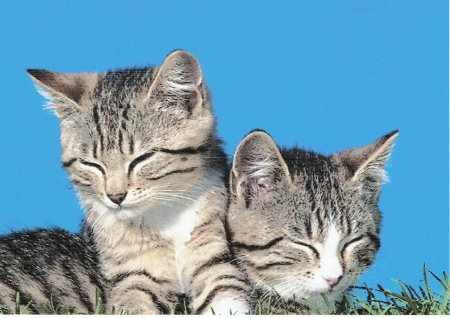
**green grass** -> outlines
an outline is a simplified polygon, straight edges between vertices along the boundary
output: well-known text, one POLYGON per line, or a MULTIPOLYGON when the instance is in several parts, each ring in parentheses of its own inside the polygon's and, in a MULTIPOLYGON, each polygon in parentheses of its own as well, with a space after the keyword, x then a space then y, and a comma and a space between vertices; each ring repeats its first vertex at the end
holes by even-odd
MULTIPOLYGON (((400 280, 395 280, 399 287, 399 291, 391 291, 379 285, 374 289, 367 286, 353 288, 364 291, 365 299, 355 296, 351 291, 345 294, 342 302, 334 306, 328 302, 325 296, 323 296, 328 308, 328 313, 340 315, 450 315, 450 282, 447 272, 443 272, 441 277, 426 269, 424 264, 423 271, 423 280, 422 285, 416 288, 400 280), (430 285, 430 279, 437 281, 444 290, 440 293, 434 292, 430 285)), ((256 314, 261 315, 284 314, 307 314, 310 310, 304 305, 298 303, 294 298, 289 301, 285 301, 275 293, 272 293, 257 302, 256 314)), ((20 306, 20 296, 17 292, 15 314, 26 313, 27 307, 32 307, 41 314, 77 314, 67 307, 55 307, 52 301, 38 307, 31 303, 20 306)), ((105 309, 102 299, 97 291, 95 308, 93 314, 127 314, 127 311, 116 312, 115 307, 110 310, 105 309)), ((188 305, 185 301, 171 310, 169 314, 193 314, 188 305)), ((307 304, 319 314, 326 314, 311 302, 307 304)), ((8 313, 0 307, 0 314, 8 313)))
POLYGON ((432 272, 427 270, 424 264, 423 271, 423 286, 416 288, 400 280, 395 280, 399 286, 400 290, 398 293, 384 288, 379 284, 375 290, 367 287, 361 287, 366 293, 366 299, 362 300, 356 296, 350 294, 346 295, 345 302, 347 306, 343 314, 386 315, 384 314, 394 315, 446 315, 450 314, 450 283, 449 278, 446 272, 443 272, 442 279, 432 272), (443 294, 433 292, 429 283, 429 275, 439 283, 443 289, 443 294))
MULTIPOLYGON (((351 291, 345 294, 342 302, 334 306, 328 302, 328 310, 331 314, 346 315, 450 315, 450 281, 446 272, 443 273, 441 278, 432 272, 427 270, 424 264, 423 271, 423 285, 416 288, 400 280, 393 280, 399 285, 399 291, 391 291, 379 285, 375 288, 370 288, 366 286, 353 288, 364 291, 365 295, 364 299, 354 295, 351 291), (430 285, 430 278, 435 280, 443 287, 443 293, 438 293, 433 291, 430 285)), ((286 302, 274 294, 267 300, 263 301, 258 304, 257 314, 304 314, 308 312, 306 308, 293 301, 286 302)), ((313 304, 309 303, 310 307, 317 313, 322 314, 326 314, 313 304)), ((323 296, 326 302, 328 300, 323 296)))

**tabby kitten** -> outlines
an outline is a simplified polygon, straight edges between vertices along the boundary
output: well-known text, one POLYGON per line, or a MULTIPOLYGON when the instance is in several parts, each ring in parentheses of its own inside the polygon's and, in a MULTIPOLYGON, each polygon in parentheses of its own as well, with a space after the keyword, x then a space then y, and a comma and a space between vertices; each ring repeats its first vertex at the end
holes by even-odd
POLYGON ((327 312, 327 307, 320 294, 325 294, 332 303, 342 299, 343 292, 356 282, 360 274, 371 265, 380 246, 379 238, 381 214, 377 204, 385 174, 383 169, 389 156, 398 132, 394 131, 366 146, 358 149, 351 149, 325 156, 296 148, 279 150, 270 136, 262 131, 254 131, 243 139, 235 152, 230 179, 231 201, 228 216, 228 221, 233 250, 241 265, 245 269, 255 288, 262 293, 268 293, 272 288, 287 301, 294 295, 297 300, 304 298, 316 304, 321 309, 327 312))
POLYGON ((234 312, 243 313, 249 310, 247 299, 249 288, 244 274, 233 265, 223 222, 228 197, 224 181, 226 166, 226 157, 216 136, 216 127, 209 92, 205 85, 199 63, 192 55, 184 51, 175 51, 168 55, 161 67, 122 69, 103 73, 64 74, 34 69, 27 71, 46 97, 50 99, 50 105, 60 120, 63 165, 67 171, 86 211, 86 232, 90 232, 98 250, 101 270, 110 283, 106 308, 114 307, 135 314, 150 314, 167 313, 176 303, 180 295, 189 297, 194 313, 227 313, 234 312))
POLYGON ((19 292, 20 300, 20 312, 25 313, 50 313, 56 310, 61 313, 73 312, 82 313, 93 313, 96 302, 96 289, 100 292, 99 296, 103 296, 102 287, 104 283, 97 266, 98 262, 95 251, 83 238, 78 235, 67 232, 61 229, 39 229, 12 233, 6 236, 0 236, 0 308, 3 313, 16 313, 16 293, 19 292))

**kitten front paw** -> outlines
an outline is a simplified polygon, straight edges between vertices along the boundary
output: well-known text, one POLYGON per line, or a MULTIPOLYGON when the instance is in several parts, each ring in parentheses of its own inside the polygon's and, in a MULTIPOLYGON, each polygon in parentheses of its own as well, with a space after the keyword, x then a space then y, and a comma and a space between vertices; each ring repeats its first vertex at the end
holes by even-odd
POLYGON ((225 297, 211 304, 210 309, 202 313, 205 314, 210 314, 214 313, 216 315, 244 315, 252 312, 249 303, 243 299, 239 299, 229 297, 225 297))

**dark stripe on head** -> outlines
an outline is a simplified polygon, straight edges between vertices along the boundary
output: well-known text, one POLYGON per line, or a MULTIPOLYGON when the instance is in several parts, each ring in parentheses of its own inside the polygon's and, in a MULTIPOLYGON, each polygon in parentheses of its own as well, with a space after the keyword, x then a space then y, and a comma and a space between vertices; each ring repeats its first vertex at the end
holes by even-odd
POLYGON ((253 264, 256 269, 261 270, 265 270, 273 267, 280 266, 290 266, 294 265, 294 262, 282 261, 278 262, 273 262, 258 266, 259 265, 253 264))
POLYGON ((272 240, 266 244, 262 245, 249 245, 244 243, 238 242, 233 243, 233 247, 239 248, 241 249, 245 249, 249 251, 262 250, 267 249, 273 246, 285 238, 281 237, 279 237, 272 240))
POLYGON ((134 141, 133 136, 130 136, 129 145, 129 153, 132 154, 134 153, 134 141))
MULTIPOLYGON (((311 219, 309 215, 307 215, 304 220, 303 223, 307 237, 310 239, 312 239, 312 232, 311 219)), ((301 235, 304 235, 303 231, 299 228, 295 226, 292 227, 293 230, 301 235)))
POLYGON ((155 153, 154 151, 150 151, 134 159, 130 164, 128 168, 128 174, 130 174, 133 170, 136 165, 146 160, 154 155, 155 153))
POLYGON ((122 145, 123 147, 123 137, 122 132, 119 128, 119 137, 118 144, 120 152, 121 153, 123 154, 124 153, 123 150, 122 145))
POLYGON ((182 170, 176 170, 172 171, 160 176, 152 178, 146 178, 146 180, 153 181, 158 180, 172 174, 185 173, 189 173, 194 171, 195 169, 196 171, 196 167, 191 167, 193 168, 190 168, 182 170))
POLYGON ((62 164, 63 168, 67 168, 71 166, 76 160, 77 162, 77 159, 75 158, 73 158, 67 161, 63 161, 62 164))
POLYGON ((351 221, 349 216, 348 213, 345 213, 346 229, 346 234, 347 236, 351 234, 352 230, 351 221))
POLYGON ((375 245, 377 251, 381 246, 381 243, 379 237, 375 235, 370 233, 366 233, 366 234, 375 245))
POLYGON ((98 157, 97 143, 95 140, 93 143, 93 157, 97 159, 98 157))
POLYGON ((320 208, 318 208, 314 211, 314 215, 318 223, 318 228, 321 229, 323 228, 323 222, 322 217, 320 212, 320 208))
POLYGON ((100 138, 100 143, 101 149, 103 152, 104 148, 104 139, 102 133, 100 124, 99 109, 98 109, 99 107, 97 105, 93 107, 93 115, 94 123, 96 124, 96 128, 100 138))
POLYGON ((205 145, 203 145, 197 148, 188 147, 186 148, 178 149, 172 150, 174 149, 158 148, 154 150, 158 151, 163 152, 163 153, 176 154, 195 154, 205 152, 209 149, 209 147, 205 145))

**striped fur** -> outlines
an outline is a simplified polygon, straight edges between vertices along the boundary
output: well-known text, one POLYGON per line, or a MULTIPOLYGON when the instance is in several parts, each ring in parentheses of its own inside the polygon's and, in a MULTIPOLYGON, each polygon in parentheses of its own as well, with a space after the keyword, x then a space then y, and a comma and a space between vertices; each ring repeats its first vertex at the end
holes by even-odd
POLYGON ((107 306, 133 313, 168 313, 181 296, 189 299, 194 313, 228 313, 232 310, 242 313, 249 310, 248 298, 249 287, 244 274, 231 264, 231 253, 226 238, 224 218, 228 198, 225 183, 226 158, 217 135, 209 92, 206 88, 198 61, 189 52, 175 51, 168 56, 160 67, 135 68, 110 71, 103 74, 62 74, 40 70, 27 70, 42 93, 51 100, 48 106, 53 109, 61 122, 62 161, 78 193, 86 212, 86 232, 90 235, 98 250, 102 272, 109 281, 107 306))
POLYGON ((20 298, 20 309, 22 313, 47 313, 52 312, 51 307, 58 308, 62 312, 93 313, 96 302, 96 288, 103 297, 103 280, 97 267, 98 262, 96 253, 86 242, 83 238, 60 229, 47 230, 43 229, 17 232, 0 237, 0 305, 4 313, 16 313, 16 293, 19 292, 20 298))
POLYGON ((230 178, 231 201, 228 216, 228 221, 234 254, 248 274, 256 291, 263 294, 275 289, 284 299, 289 300, 294 295, 297 300, 304 298, 315 303, 325 311, 326 307, 320 294, 324 293, 332 303, 341 300, 343 292, 356 282, 360 274, 371 265, 380 246, 379 238, 381 214, 377 205, 384 173, 384 167, 398 133, 395 131, 362 148, 352 149, 326 156, 296 148, 279 150, 269 135, 262 131, 253 131, 239 145, 235 153, 230 178))

